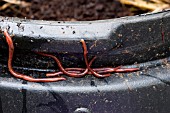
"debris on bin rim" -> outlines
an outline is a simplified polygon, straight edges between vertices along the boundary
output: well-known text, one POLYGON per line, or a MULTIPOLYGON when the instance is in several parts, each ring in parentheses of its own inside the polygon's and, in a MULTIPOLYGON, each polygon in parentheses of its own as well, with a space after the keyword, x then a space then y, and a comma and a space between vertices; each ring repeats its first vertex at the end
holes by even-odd
MULTIPOLYGON (((170 32, 169 23, 170 14, 169 10, 166 11, 138 16, 126 17, 122 18, 105 20, 95 21, 62 22, 52 21, 24 20, 26 19, 0 17, 0 27, 2 31, 4 31, 6 37, 7 43, 1 37, 0 45, 0 49, 7 52, 1 53, 1 62, 7 61, 6 56, 8 53, 6 50, 9 49, 9 54, 8 65, 9 71, 14 75, 22 79, 39 82, 48 82, 56 79, 44 80, 36 80, 24 75, 15 72, 12 68, 12 62, 14 46, 16 51, 15 53, 16 57, 14 60, 14 66, 19 66, 23 67, 26 66, 35 68, 35 61, 29 60, 34 57, 41 63, 45 61, 48 62, 47 60, 42 59, 37 55, 35 53, 52 58, 55 61, 51 60, 50 62, 53 66, 57 62, 60 71, 53 75, 65 74, 69 76, 76 77, 83 76, 87 74, 92 74, 98 77, 106 77, 111 75, 108 73, 117 72, 131 72, 139 70, 139 68, 128 68, 123 69, 119 67, 117 68, 113 68, 122 65, 127 65, 151 61, 154 60, 164 58, 169 55, 169 43, 170 41, 169 36, 170 32), (65 67, 69 67, 68 72, 63 68, 62 63, 65 67), (93 57, 97 57, 94 62, 92 65, 93 57), (64 59, 61 64, 60 59, 64 59), (10 38, 9 34, 14 36, 10 38), (106 67, 114 67, 112 68, 104 68, 106 67), (83 60, 86 62, 83 65, 83 60), (93 68, 90 67, 91 63, 93 68), (6 46, 8 42, 8 47, 6 46), (81 73, 84 71, 83 75, 81 73), (7 31, 3 30, 7 29, 7 31), (88 59, 92 59, 91 61, 88 59), (75 68, 71 68, 75 66, 75 68)), ((0 37, 4 36, 3 32, 1 32, 0 37)), ((46 74, 50 76, 53 74, 46 74)), ((60 78, 63 80, 66 78, 60 78)), ((58 81, 58 78, 55 80, 58 81)))
POLYGON ((168 0, 118 0, 123 4, 130 5, 136 7, 137 7, 141 10, 147 10, 155 12, 161 11, 167 9, 169 9, 170 7, 170 1, 168 0))

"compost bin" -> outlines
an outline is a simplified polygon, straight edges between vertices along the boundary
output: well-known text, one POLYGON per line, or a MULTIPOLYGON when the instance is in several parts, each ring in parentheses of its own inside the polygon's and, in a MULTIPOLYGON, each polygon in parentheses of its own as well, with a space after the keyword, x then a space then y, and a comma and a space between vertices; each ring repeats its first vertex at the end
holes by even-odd
POLYGON ((169 104, 170 106, 170 63, 170 20, 170 10, 166 10, 155 13, 142 14, 134 16, 130 16, 113 19, 107 19, 91 21, 48 21, 24 19, 13 17, 8 17, 0 16, 0 87, 0 113, 21 113, 19 112, 28 113, 95 113, 166 113, 170 112, 169 104), (100 78, 89 75, 79 78, 70 77, 63 75, 66 79, 65 81, 51 82, 44 83, 42 82, 30 82, 16 78, 9 72, 7 64, 8 60, 8 46, 4 34, 5 29, 12 37, 15 48, 13 62, 12 64, 15 71, 35 77, 44 77, 45 73, 57 71, 58 67, 53 59, 38 55, 36 52, 40 52, 52 54, 58 57, 61 61, 64 67, 84 67, 83 49, 80 40, 84 39, 86 43, 88 51, 88 59, 92 59, 95 55, 97 57, 91 67, 114 67, 121 66, 121 68, 138 68, 138 71, 132 72, 112 73, 110 77, 100 78))

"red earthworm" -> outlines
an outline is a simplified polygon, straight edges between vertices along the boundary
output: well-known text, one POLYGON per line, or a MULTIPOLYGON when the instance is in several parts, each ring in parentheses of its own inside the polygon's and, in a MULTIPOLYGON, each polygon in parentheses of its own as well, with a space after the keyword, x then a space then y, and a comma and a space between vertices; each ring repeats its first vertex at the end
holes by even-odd
POLYGON ((91 73, 97 77, 106 77, 110 76, 110 73, 115 72, 131 72, 139 70, 139 68, 127 68, 121 69, 121 66, 119 66, 115 68, 99 68, 93 69, 88 65, 87 54, 87 49, 86 44, 84 40, 85 39, 81 39, 80 41, 82 44, 84 51, 84 57, 87 68, 89 69, 91 73), (109 73, 107 74, 101 75, 100 73, 109 73))
MULTIPOLYGON (((115 71, 119 70, 120 66, 119 66, 115 68, 107 68, 109 67, 105 68, 95 68, 92 70, 97 71, 97 73, 102 73, 113 72, 117 72, 115 71)), ((77 73, 80 73, 80 71, 84 71, 86 69, 82 68, 65 68, 66 71, 73 71, 77 73)), ((62 72, 57 72, 60 74, 56 74, 56 75, 63 74, 62 72)), ((88 72, 88 74, 91 74, 91 72, 88 72)), ((89 67, 91 64, 92 63, 89 63, 89 67)), ((121 68, 121 70, 122 70, 122 69, 121 68)), ((50 76, 50 75, 49 74, 49 76, 50 76)), ((54 75, 54 76, 55 76, 55 75, 54 75)))
MULTIPOLYGON (((101 68, 94 68, 92 69, 98 73, 106 73, 119 72, 117 73, 122 72, 132 72, 137 71, 140 69, 138 68, 121 68, 121 66, 120 66, 113 68, 109 67, 101 68)), ((77 71, 78 72, 86 70, 83 68, 65 68, 65 70, 70 71, 75 71, 76 72, 77 71)), ((91 74, 91 72, 88 72, 88 74, 91 74)))
MULTIPOLYGON (((110 76, 110 73, 108 74, 101 75, 93 70, 93 69, 90 68, 90 66, 93 61, 93 58, 92 60, 88 65, 87 54, 87 48, 84 40, 83 39, 81 40, 84 52, 84 57, 87 68, 86 69, 78 68, 70 68, 64 69, 61 63, 58 58, 52 55, 47 54, 43 53, 38 53, 38 54, 49 57, 53 58, 57 63, 61 71, 62 72, 49 73, 45 75, 48 76, 55 76, 61 74, 65 74, 72 77, 81 77, 88 73, 89 74, 93 73, 91 74, 93 74, 97 77, 105 77, 110 76), (82 73, 79 72, 82 70, 84 70, 84 72, 82 73), (91 73, 89 73, 88 71, 89 69, 91 73), (75 73, 70 73, 70 72, 74 72, 75 73)), ((107 68, 98 68, 98 71, 101 71, 103 73, 107 73, 108 71, 108 70, 106 71, 107 68), (103 70, 105 71, 102 71, 103 70)), ((112 68, 110 69, 109 67, 109 70, 114 71, 118 68, 112 68)), ((95 57, 94 58, 95 60, 95 57)))
MULTIPOLYGON (((87 74, 88 72, 88 68, 87 68, 81 73, 71 73, 65 70, 62 65, 59 59, 56 57, 52 55, 38 52, 36 53, 39 54, 43 56, 50 57, 55 60, 58 65, 58 66, 61 71, 61 73, 62 71, 64 75, 65 74, 71 77, 81 77, 87 74)), ((53 75, 56 75, 58 74, 58 72, 55 74, 56 73, 52 74, 48 73, 50 74, 47 74, 47 76, 53 75)), ((72 71, 76 71, 78 70, 73 70, 77 68, 72 68, 72 71)), ((93 61, 93 60, 92 59, 92 61, 93 61)), ((89 65, 89 64, 88 63, 88 65, 89 65)))
POLYGON ((84 57, 86 65, 88 69, 91 73, 97 77, 101 78, 102 77, 107 77, 111 75, 110 73, 102 75, 96 72, 92 69, 91 68, 88 63, 87 54, 87 49, 86 44, 84 40, 85 39, 81 39, 80 41, 82 44, 84 51, 84 57))
MULTIPOLYGON (((95 72, 100 74, 105 73, 111 73, 116 72, 120 73, 121 72, 132 72, 140 70, 137 68, 120 68, 120 65, 119 67, 113 68, 95 68, 93 69, 95 72)), ((86 70, 83 68, 65 68, 65 70, 71 73, 82 73, 80 72, 86 70)), ((46 76, 51 77, 52 76, 56 76, 61 74, 65 74, 64 73, 60 71, 61 72, 47 73, 46 76)), ((89 74, 93 74, 90 72, 86 73, 89 74)))
MULTIPOLYGON (((119 73, 124 72, 131 72, 138 71, 140 69, 138 68, 120 68, 120 66, 119 66, 115 68, 105 68, 105 70, 98 70, 98 72, 96 72, 101 74, 102 73, 111 73, 115 72, 119 73)), ((93 70, 95 70, 94 68, 93 70)))
POLYGON ((9 53, 8 64, 8 68, 11 74, 16 77, 18 78, 32 82, 53 82, 63 80, 67 80, 63 77, 59 77, 51 78, 35 78, 22 74, 19 73, 14 71, 12 67, 12 62, 14 50, 14 47, 13 42, 10 36, 7 31, 6 29, 4 32, 5 37, 6 35, 6 40, 8 44, 9 48, 9 53))
MULTIPOLYGON (((61 71, 57 72, 47 73, 46 76, 49 77, 57 76, 65 73, 61 72, 63 71, 61 71)), ((74 73, 78 74, 82 72, 80 71, 69 71, 65 69, 68 73, 74 73)))
MULTIPOLYGON (((101 75, 98 73, 102 73, 115 72, 119 72, 115 70, 117 70, 121 67, 120 66, 116 68, 97 68, 93 70, 95 71, 91 72, 91 70, 89 73, 87 67, 86 69, 80 68, 68 68, 64 69, 61 63, 58 58, 52 55, 50 55, 42 53, 37 53, 44 56, 52 57, 57 63, 61 71, 62 72, 47 73, 46 76, 55 76, 61 74, 67 74, 68 76, 75 77, 80 77, 84 76, 86 74, 91 74, 91 73, 98 77, 103 77, 110 76, 110 74, 101 75), (82 70, 83 71, 86 73, 84 75, 84 72, 82 76, 81 73, 82 70), (63 70, 66 72, 68 73, 64 73, 63 70), (81 76, 80 76, 76 76, 80 74, 81 76), (99 72, 94 72, 97 71, 99 72)), ((87 49, 86 44, 83 44, 82 42, 84 53, 84 58, 86 62, 86 66, 87 64, 90 68, 90 64, 91 65, 93 61, 96 57, 93 58, 89 64, 88 65, 87 56, 87 49)), ((119 70, 121 73, 123 69, 120 69, 122 70, 119 70)))
MULTIPOLYGON (((67 71, 73 71, 73 70, 76 70, 76 71, 83 71, 86 70, 84 68, 65 68, 65 70, 67 70, 67 71)), ((114 68, 109 68, 109 67, 106 67, 106 68, 95 68, 93 69, 94 71, 104 71, 105 70, 106 71, 106 70, 110 70, 114 68)), ((90 67, 91 65, 89 65, 90 67)), ((120 68, 120 66, 118 68, 120 68)), ((116 68, 117 69, 117 67, 116 68)), ((91 61, 90 61, 91 62, 91 61)), ((90 63, 89 64, 90 64, 90 63)))
MULTIPOLYGON (((87 67, 86 69, 82 68, 65 68, 65 72, 66 71, 70 73, 73 73, 76 74, 74 73, 79 74, 82 72, 80 71, 86 71, 87 69, 87 73, 86 73, 87 75, 88 71, 87 67)), ((60 72, 48 73, 47 72, 46 76, 54 76, 62 74, 64 74, 61 70, 60 72)), ((96 58, 97 57, 95 57, 93 57, 89 64, 90 67, 92 63, 96 58)), ((76 77, 83 77, 81 76, 73 76, 76 77)), ((70 75, 69 74, 69 76, 70 76, 70 75)))
MULTIPOLYGON (((102 73, 114 72, 118 69, 116 68, 94 68, 96 69, 92 69, 95 71, 96 71, 96 72, 101 74, 102 73)), ((65 68, 65 70, 71 73, 82 73, 80 72, 86 70, 83 68, 65 68)), ((48 73, 47 72, 46 76, 51 77, 52 76, 56 76, 61 74, 65 74, 63 72, 59 71, 60 72, 48 73)), ((86 73, 89 74, 93 74, 90 72, 86 73)), ((90 63, 89 62, 89 64, 90 64, 90 63)))
POLYGON ((116 72, 130 72, 139 71, 139 68, 120 68, 116 70, 114 71, 116 72))

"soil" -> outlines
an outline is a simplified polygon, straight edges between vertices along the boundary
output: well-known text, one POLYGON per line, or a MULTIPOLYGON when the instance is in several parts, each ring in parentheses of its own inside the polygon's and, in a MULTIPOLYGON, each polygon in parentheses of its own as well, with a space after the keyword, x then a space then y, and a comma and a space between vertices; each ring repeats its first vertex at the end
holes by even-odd
MULTIPOLYGON (((129 8, 123 5, 117 0, 26 0, 24 1, 28 2, 32 4, 28 7, 24 7, 17 5, 12 5, 7 8, 3 10, 0 10, 0 15, 3 16, 17 17, 24 18, 32 19, 45 20, 53 20, 68 21, 93 20, 108 19, 126 16, 130 16, 135 14, 131 12, 129 8)), ((5 4, 5 2, 0 2, 0 3, 5 4)))

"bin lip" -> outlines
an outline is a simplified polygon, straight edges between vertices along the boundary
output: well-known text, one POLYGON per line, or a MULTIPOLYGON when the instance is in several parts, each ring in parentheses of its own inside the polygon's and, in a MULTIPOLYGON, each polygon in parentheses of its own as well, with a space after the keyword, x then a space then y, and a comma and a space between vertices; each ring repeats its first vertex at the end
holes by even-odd
MULTIPOLYGON (((51 38, 57 41, 60 40, 60 41, 64 40, 64 41, 68 39, 69 38, 65 36, 69 35, 71 41, 72 40, 79 40, 83 37, 85 37, 85 40, 93 41, 97 39, 102 40, 106 40, 115 39, 118 37, 114 38, 110 36, 119 29, 120 29, 126 24, 134 24, 138 22, 145 22, 149 20, 153 20, 162 19, 162 18, 167 16, 167 14, 170 15, 170 10, 165 10, 165 11, 154 13, 143 14, 134 16, 123 17, 114 19, 101 20, 93 21, 79 21, 75 22, 63 21, 52 21, 32 20, 22 19, 11 17, 4 17, 0 16, 0 31, 2 31, 7 28, 10 34, 15 34, 16 37, 32 37, 36 39, 49 39, 51 38), (46 30, 42 32, 41 30, 45 27, 52 27, 62 30, 62 27, 68 27, 66 26, 71 26, 75 28, 74 30, 71 27, 69 33, 67 34, 63 34, 63 32, 59 31, 54 32, 53 30, 49 29, 48 31, 46 30), (75 35, 73 32, 75 29, 81 33, 83 32, 87 33, 87 31, 91 30, 87 36, 84 36, 84 34, 79 34, 75 33, 75 35), (33 25, 34 29, 39 28, 41 29, 34 32, 32 32, 31 26, 33 25), (22 31, 22 25, 24 25, 28 26, 28 27, 22 31), (94 28, 98 25, 98 29, 91 29, 89 28, 94 28), (101 31, 105 33, 102 34, 98 33, 101 31), (15 28, 19 26, 21 27, 21 29, 15 28), (92 37, 95 33, 96 38, 92 37), (58 36, 53 36, 55 35, 52 33, 54 33, 58 36), (60 39, 56 37, 58 37, 63 37, 60 39), (41 33, 41 36, 39 36, 39 33, 41 33), (106 29, 103 29, 103 25, 104 27, 106 29)), ((83 91, 92 92, 96 92, 99 90, 106 90, 104 91, 113 90, 125 90, 129 89, 126 84, 123 80, 114 76, 117 74, 113 74, 113 76, 102 80, 97 79, 90 76, 89 77, 81 78, 69 78, 68 83, 67 81, 52 83, 48 83, 43 86, 45 84, 38 83, 34 83, 26 82, 26 83, 21 80, 16 79, 12 77, 8 78, 4 77, 0 77, 0 87, 7 88, 13 88, 22 89, 22 88, 30 90, 54 90, 54 89, 58 92, 62 91, 65 92, 71 92, 70 88, 74 90, 71 91, 80 92, 85 92, 83 91), (95 81, 96 86, 92 86, 91 81, 95 82, 93 81, 95 80, 95 81), (110 87, 107 86, 110 85, 110 87), (75 82, 70 82, 73 81, 75 82), (100 87, 95 87, 98 86, 100 87)), ((152 85, 158 84, 162 84, 163 82, 156 78, 153 78, 159 76, 160 74, 157 70, 157 69, 151 67, 150 70, 153 75, 154 77, 148 77, 149 76, 133 77, 132 79, 128 77, 124 78, 132 81, 129 83, 133 86, 130 88, 146 87, 152 85), (138 84, 139 85, 134 85, 134 84, 138 84), (157 72, 157 73, 153 73, 153 72, 157 72)), ((170 77, 170 74, 160 79, 167 79, 168 82, 170 77)), ((164 71, 160 71, 163 73, 170 73, 168 69, 166 71, 164 68, 164 71)), ((161 70, 162 68, 163 67, 159 66, 158 65, 158 70, 161 70)), ((141 75, 144 73, 140 70, 139 75, 141 75)), ((148 65, 144 64, 140 64, 145 66, 143 67, 148 67, 148 65)), ((11 76, 13 76, 8 73, 5 75, 11 76)), ((138 75, 137 71, 136 73, 135 71, 134 75, 138 75)), ((0 69, 2 73, 2 66, 0 66, 1 67, 0 69)), ((0 37, 4 34, 0 33, 0 37)), ((164 45, 165 44, 169 42, 166 42, 162 44, 164 45)), ((147 62, 152 64, 153 67, 153 63, 149 62, 147 62)), ((128 76, 128 72, 127 74, 123 75, 128 76)), ((130 65, 133 66, 137 66, 135 65, 130 65)))
POLYGON ((92 37, 96 36, 96 39, 107 39, 109 36, 110 32, 114 32, 120 27, 125 24, 129 23, 133 23, 145 21, 152 20, 159 18, 163 18, 165 15, 170 13, 170 9, 158 12, 148 13, 132 16, 127 16, 118 18, 101 20, 87 21, 55 21, 37 20, 25 19, 14 17, 6 17, 0 16, 0 32, 4 31, 4 29, 8 29, 8 32, 15 35, 20 37, 23 36, 34 37, 39 38, 43 38, 45 37, 49 39, 52 38, 61 37, 56 39, 58 40, 69 40, 67 39, 74 40, 79 40, 83 37, 80 35, 83 35, 86 40, 92 39, 95 40, 92 37), (63 28, 64 30, 68 30, 68 32, 63 33, 63 28), (21 28, 25 26, 27 26, 23 29, 21 28), (34 27, 31 30, 30 27, 34 27), (43 32, 42 29, 46 29, 43 32), (93 29, 96 28, 98 29, 93 29), (49 29, 51 30, 46 30, 49 29), (56 31, 59 30, 61 31, 56 31), (68 37, 69 34, 69 39, 68 37))
MULTIPOLYGON (((69 48, 69 53, 70 52, 75 53, 82 53, 82 49, 76 49, 82 47, 78 46, 77 45, 74 49, 70 49, 69 46, 75 42, 79 43, 80 39, 84 39, 89 44, 96 40, 100 40, 102 44, 101 43, 99 48, 94 48, 97 50, 91 51, 96 53, 99 52, 103 53, 103 51, 111 49, 111 47, 115 47, 123 42, 126 48, 127 47, 135 48, 135 46, 138 46, 138 42, 144 43, 148 40, 139 40, 144 37, 154 37, 149 35, 149 33, 144 36, 144 31, 145 33, 144 28, 147 32, 151 32, 154 31, 157 36, 163 39, 164 37, 163 31, 159 31, 163 33, 156 34, 158 27, 161 27, 160 30, 163 30, 164 25, 169 23, 167 20, 165 24, 163 19, 168 19, 170 16, 170 10, 165 10, 165 11, 153 13, 148 13, 139 15, 123 17, 119 18, 102 20, 90 21, 78 21, 74 22, 66 21, 51 21, 37 20, 23 19, 12 17, 4 17, 0 16, 0 36, 3 36, 3 33, 4 29, 7 29, 9 33, 20 40, 23 40, 24 46, 16 42, 18 44, 18 48, 23 50, 28 49, 31 51, 49 52, 53 53, 58 52, 68 52, 68 51, 62 49, 64 48, 58 48, 56 45, 61 42, 63 44, 65 44, 65 47, 69 48), (129 38, 131 41, 136 40, 134 39, 130 39, 131 34, 133 38, 138 38, 137 40, 132 43, 126 43, 126 38, 129 38), (44 40, 43 44, 39 45, 34 43, 34 38, 36 40, 44 40), (159 25, 153 26, 150 24, 158 24, 159 21, 159 25), (137 32, 137 30, 136 26, 141 27, 137 32), (68 44, 64 43, 64 41, 70 41, 68 44), (136 30, 135 34, 131 33, 135 30, 136 30), (104 41, 108 42, 104 45, 104 41), (141 24, 137 26, 136 23, 139 24, 137 23, 141 24), (98 50, 102 48, 103 46, 103 50, 98 50), (31 42, 33 42, 29 45, 26 45, 30 43, 31 42), (144 30, 140 32, 140 29, 144 30), (52 40, 54 42, 48 42, 52 40), (148 26, 150 27, 152 28, 148 28, 148 26), (137 35, 141 35, 140 37, 137 35), (128 33, 125 32, 128 31, 128 33), (34 47, 31 46, 34 45, 34 47)), ((0 46, 6 46, 5 44, 0 42, 0 46)), ((119 54, 115 52, 114 54, 119 54)), ((158 39, 155 40, 158 42, 158 39)), ((141 45, 144 46, 146 45, 141 45)))

